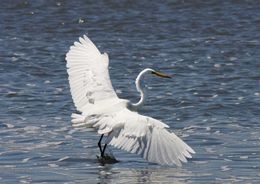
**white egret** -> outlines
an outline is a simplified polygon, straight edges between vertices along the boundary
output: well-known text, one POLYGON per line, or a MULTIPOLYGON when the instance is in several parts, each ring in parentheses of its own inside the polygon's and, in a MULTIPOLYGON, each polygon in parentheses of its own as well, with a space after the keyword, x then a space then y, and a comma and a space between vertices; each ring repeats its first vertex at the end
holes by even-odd
POLYGON ((129 152, 138 154, 148 161, 164 165, 176 165, 181 166, 181 162, 187 162, 187 158, 192 158, 191 154, 195 153, 193 149, 184 142, 172 132, 168 131, 169 126, 153 118, 141 115, 136 111, 145 103, 146 95, 140 83, 145 75, 152 75, 165 78, 170 78, 170 76, 161 73, 149 68, 143 70, 138 76, 135 81, 137 90, 141 96, 139 102, 133 103, 127 100, 118 98, 113 88, 110 80, 108 68, 109 64, 109 59, 106 53, 102 54, 87 36, 79 37, 79 42, 75 42, 66 55, 67 65, 67 71, 69 75, 69 83, 73 101, 80 114, 72 114, 72 125, 76 127, 84 126, 96 128, 101 136, 98 144, 101 154, 101 158, 105 156, 106 145, 111 145, 115 147, 129 152), (103 136, 107 136, 104 144, 103 149, 101 143, 103 136))

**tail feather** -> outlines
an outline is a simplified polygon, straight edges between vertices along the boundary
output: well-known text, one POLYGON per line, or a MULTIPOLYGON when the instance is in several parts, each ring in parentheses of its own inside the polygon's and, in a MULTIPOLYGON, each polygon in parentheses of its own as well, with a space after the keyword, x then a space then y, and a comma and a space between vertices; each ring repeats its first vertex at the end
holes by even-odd
POLYGON ((93 122, 93 120, 86 118, 88 117, 80 114, 72 113, 71 118, 72 118, 71 123, 72 121, 72 126, 74 127, 81 128, 79 127, 84 127, 85 129, 85 127, 89 128, 94 126, 92 125, 96 122, 93 122))
POLYGON ((72 113, 71 118, 72 118, 71 123, 72 121, 72 125, 73 127, 77 127, 84 126, 86 123, 86 117, 80 114, 72 113))

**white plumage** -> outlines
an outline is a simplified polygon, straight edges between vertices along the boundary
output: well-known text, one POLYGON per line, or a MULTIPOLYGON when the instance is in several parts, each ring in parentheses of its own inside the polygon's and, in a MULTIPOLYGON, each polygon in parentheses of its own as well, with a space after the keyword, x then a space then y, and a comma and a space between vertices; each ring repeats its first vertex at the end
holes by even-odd
MULTIPOLYGON (((73 126, 78 127, 84 126, 89 127, 93 127, 97 129, 99 134, 107 136, 105 144, 111 145, 115 147, 129 152, 138 154, 148 161, 164 165, 171 165, 175 164, 181 167, 181 162, 187 162, 187 158, 191 158, 191 154, 196 152, 173 133, 168 131, 169 126, 153 118, 141 115, 136 112, 145 102, 146 96, 140 84, 144 75, 152 74, 166 78, 170 77, 166 75, 148 68, 142 71, 138 76, 136 80, 137 91, 142 95, 139 103, 133 104, 126 100, 118 98, 112 86, 108 71, 109 61, 107 53, 102 54, 85 34, 83 38, 79 38, 79 42, 75 42, 66 55, 67 65, 67 71, 69 75, 69 82, 73 101, 77 109, 82 114, 72 114, 72 120, 73 126)), ((105 146, 103 150, 100 146, 101 156, 104 156, 105 146)))
POLYGON ((67 71, 69 75, 69 82, 70 84, 72 97, 75 105, 78 111, 83 112, 85 107, 90 106, 96 102, 105 99, 114 98, 118 98, 111 84, 108 72, 108 67, 109 61, 107 53, 101 54, 99 51, 89 38, 84 35, 84 38, 79 39, 80 42, 75 42, 73 47, 72 45, 70 49, 66 56, 67 64, 67 71))

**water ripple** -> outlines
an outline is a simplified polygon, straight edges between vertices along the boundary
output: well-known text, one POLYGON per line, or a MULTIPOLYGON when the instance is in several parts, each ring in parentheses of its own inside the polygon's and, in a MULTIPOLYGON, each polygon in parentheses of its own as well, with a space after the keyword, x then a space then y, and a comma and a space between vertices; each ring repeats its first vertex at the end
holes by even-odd
POLYGON ((259 168, 260 141, 259 132, 260 109, 259 40, 259 2, 255 0, 248 1, 167 1, 163 2, 131 1, 100 1, 93 3, 82 1, 27 1, 1 2, 0 57, 0 99, 1 103, 0 120, 0 179, 2 183, 127 183, 260 183, 259 168), (76 38, 84 33, 88 34, 103 52, 108 52, 110 57, 110 74, 118 96, 135 101, 139 98, 136 92, 134 82, 136 75, 145 67, 151 67, 175 75, 171 81, 163 81, 159 79, 148 79, 149 99, 141 113, 161 120, 167 123, 174 132, 195 149, 196 155, 182 168, 166 167, 148 163, 137 156, 109 148, 121 162, 113 165, 100 165, 96 158, 98 136, 90 129, 73 129, 70 124, 70 114, 75 111, 71 98, 67 79, 65 54, 76 38))

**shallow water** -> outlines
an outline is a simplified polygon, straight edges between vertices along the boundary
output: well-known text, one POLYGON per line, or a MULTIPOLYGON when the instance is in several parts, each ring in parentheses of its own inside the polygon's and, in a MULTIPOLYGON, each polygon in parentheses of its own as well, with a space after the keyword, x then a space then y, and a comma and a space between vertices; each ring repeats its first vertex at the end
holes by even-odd
POLYGON ((88 3, 84 1, 1 1, 0 14, 0 136, 0 183, 153 183, 260 183, 260 65, 260 5, 258 1, 217 1, 213 2, 195 1, 191 2, 181 1, 166 1, 162 3, 155 2, 103 1, 88 3), (101 166, 96 159, 98 135, 90 130, 76 130, 71 127, 70 116, 75 109, 70 95, 66 71, 65 54, 76 39, 86 33, 99 46, 101 51, 109 52, 111 78, 119 96, 134 101, 139 100, 134 84, 134 79, 143 68, 151 67, 176 76, 172 80, 148 79, 146 82, 149 87, 149 99, 141 113, 161 120, 169 125, 174 132, 189 144, 196 152, 193 158, 181 168, 161 166, 148 163, 137 156, 111 148, 114 154, 121 162, 111 165, 101 166))

